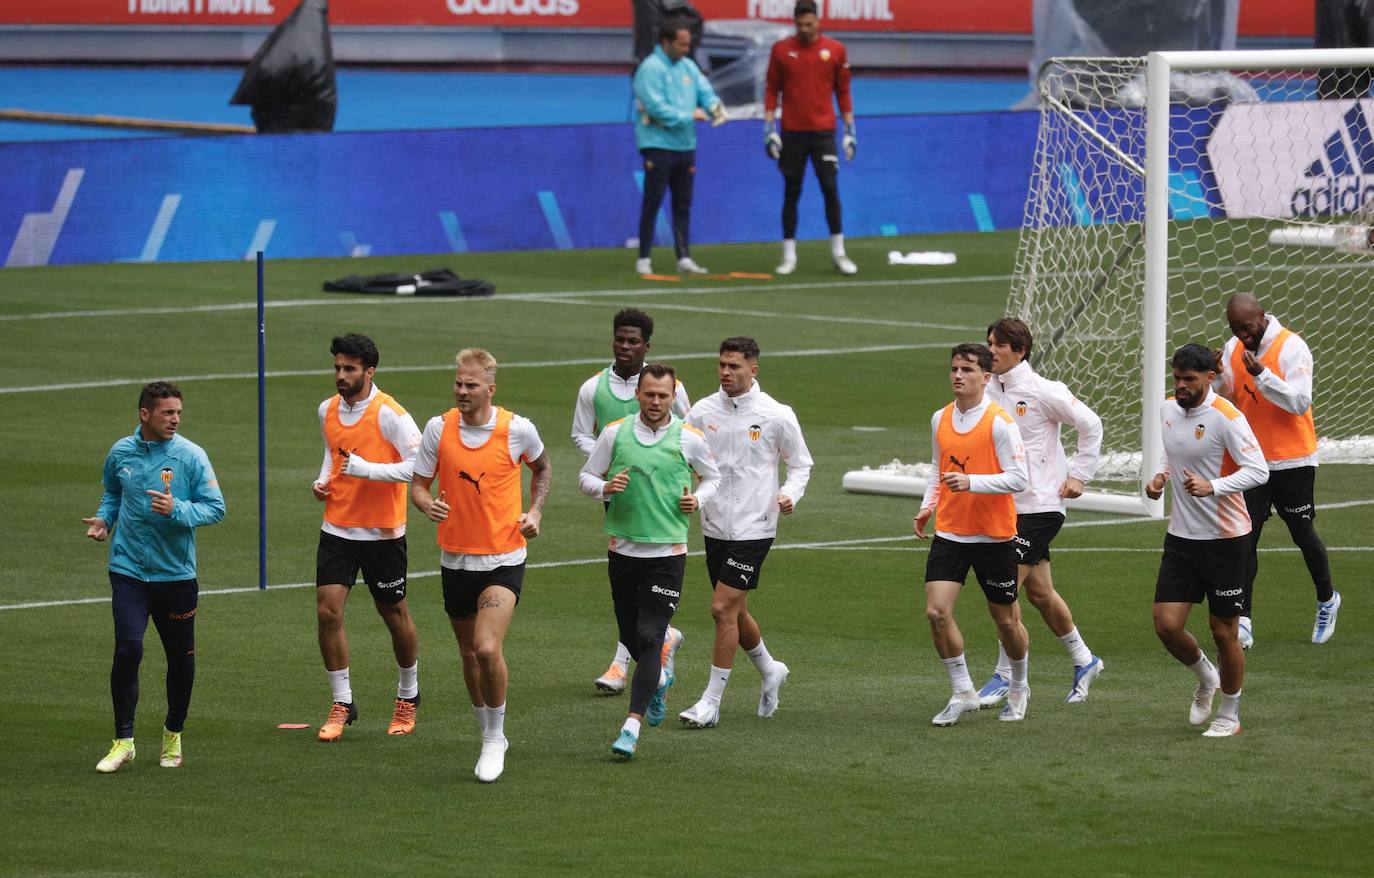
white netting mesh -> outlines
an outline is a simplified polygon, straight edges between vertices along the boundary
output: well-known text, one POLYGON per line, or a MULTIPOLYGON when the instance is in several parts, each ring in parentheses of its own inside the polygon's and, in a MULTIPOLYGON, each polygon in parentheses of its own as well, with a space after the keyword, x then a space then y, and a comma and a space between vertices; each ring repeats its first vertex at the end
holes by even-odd
MULTIPOLYGON (((1315 415, 1324 460, 1374 462, 1374 408, 1363 398, 1362 381, 1346 379, 1347 364, 1374 347, 1374 265, 1369 231, 1374 222, 1374 100, 1317 100, 1315 71, 1221 72, 1175 74, 1171 79, 1167 356, 1185 342, 1199 342, 1218 349, 1230 335, 1224 320, 1224 300, 1236 291, 1253 291, 1268 313, 1307 338, 1316 362, 1315 415)), ((1025 319, 1035 333, 1034 363, 1040 373, 1066 382, 1100 414, 1105 424, 1103 477, 1137 483, 1140 473, 1145 189, 1144 59, 1055 59, 1043 68, 1039 86, 1044 105, 1008 313, 1025 319)))

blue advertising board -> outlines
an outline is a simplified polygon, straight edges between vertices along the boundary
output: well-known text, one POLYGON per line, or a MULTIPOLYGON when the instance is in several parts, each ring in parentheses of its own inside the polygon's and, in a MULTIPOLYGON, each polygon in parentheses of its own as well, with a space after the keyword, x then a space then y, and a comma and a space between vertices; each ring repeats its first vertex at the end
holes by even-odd
MULTIPOLYGON (((19 143, 0 145, 0 249, 8 266, 133 261, 236 260, 262 248, 270 258, 315 257, 624 246, 637 232, 640 163, 628 125, 573 126, 19 143)), ((859 156, 840 171, 846 234, 852 237, 1019 227, 1038 123, 1037 113, 988 113, 861 118, 859 156)), ((694 243, 769 241, 780 238, 781 176, 764 153, 760 123, 742 121, 700 130, 692 230, 694 243)), ((809 174, 802 199, 800 238, 823 238, 827 233, 818 186, 809 174)))

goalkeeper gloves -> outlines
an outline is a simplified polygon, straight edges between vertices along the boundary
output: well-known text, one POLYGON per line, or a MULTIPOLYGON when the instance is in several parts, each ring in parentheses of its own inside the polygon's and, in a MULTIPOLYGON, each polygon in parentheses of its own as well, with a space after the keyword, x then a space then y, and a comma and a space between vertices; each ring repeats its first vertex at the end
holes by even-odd
POLYGON ((845 133, 842 140, 842 147, 846 161, 853 161, 857 151, 857 139, 854 126, 851 122, 845 126, 845 133))
POLYGON ((713 128, 722 125, 728 121, 728 116, 722 102, 718 102, 712 107, 711 114, 711 125, 713 128))
POLYGON ((776 161, 780 159, 782 148, 782 141, 780 136, 775 129, 773 121, 770 119, 765 124, 765 150, 768 157, 776 161))

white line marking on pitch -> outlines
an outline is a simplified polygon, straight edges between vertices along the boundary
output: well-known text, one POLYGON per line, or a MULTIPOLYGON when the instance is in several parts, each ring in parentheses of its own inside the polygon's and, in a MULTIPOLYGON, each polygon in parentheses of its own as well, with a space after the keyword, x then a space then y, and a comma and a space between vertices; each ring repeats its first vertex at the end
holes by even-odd
MULTIPOLYGON (((364 304, 411 306, 426 305, 446 307, 469 306, 502 301, 567 297, 621 297, 728 294, 743 292, 775 292, 853 288, 938 286, 956 283, 983 283, 1006 282, 1011 276, 992 275, 927 278, 914 278, 907 280, 845 281, 669 287, 551 291, 502 294, 492 297, 435 297, 359 296, 355 294, 342 294, 333 298, 307 298, 266 301, 265 307, 271 309, 346 304, 353 306, 364 304)), ((154 306, 120 309, 97 309, 39 312, 23 314, 0 314, 0 322, 96 317, 103 318, 165 314, 253 311, 257 308, 255 301, 183 306, 154 306)))
MULTIPOLYGON (((870 547, 884 548, 880 544, 913 541, 915 535, 893 535, 888 536, 774 545, 771 550, 859 550, 870 547)), ((0 605, 0 611, 9 610, 59 607, 110 602, 107 596, 0 605)), ((1158 520, 1144 517, 1123 517, 1066 523, 1064 527, 1114 526, 1147 522, 1163 523, 1158 520)), ((591 565, 605 562, 605 556, 592 558, 542 562, 527 564, 529 569, 545 569, 591 565)), ((1160 548, 1137 548, 1123 549, 1105 548, 1060 548, 1055 551, 1072 552, 1159 552, 1160 548)), ((233 588, 200 590, 200 596, 251 593, 262 590, 256 587, 233 588)), ((1374 504, 1374 500, 1359 500, 1317 505, 1318 511, 1374 504)), ((313 582, 268 585, 268 590, 299 589, 314 586, 313 582)), ((440 570, 410 572, 406 578, 413 580, 439 576, 440 570)), ((1374 547, 1328 547, 1328 551, 1343 552, 1372 552, 1374 547)), ((1296 547, 1260 549, 1264 553, 1297 551, 1296 547)), ((918 546, 890 547, 906 551, 923 548, 918 546)), ((705 552, 696 551, 688 553, 690 557, 701 557, 705 552)))
MULTIPOLYGON (((177 383, 196 381, 211 381, 257 379, 257 372, 238 372, 147 378, 133 378, 99 381, 8 387, 0 387, 0 395, 74 390, 126 386, 141 386, 155 380, 165 380, 177 383)), ((842 348, 820 348, 769 352, 768 357, 805 357, 850 354, 878 353, 947 348, 954 342, 943 341, 911 344, 876 345, 842 348)), ((602 357, 500 363, 502 368, 541 368, 586 365, 605 365, 610 359, 602 357)), ((408 372, 453 371, 453 363, 441 364, 387 367, 387 372, 408 372)), ((301 370, 270 370, 265 373, 267 378, 318 376, 324 374, 320 369, 301 370)), ((715 359, 720 355, 717 351, 661 355, 661 359, 668 361, 694 359, 715 359)))
MULTIPOLYGON (((978 332, 980 327, 945 324, 826 315, 745 310, 737 308, 716 308, 665 303, 660 302, 653 305, 654 311, 671 310, 699 313, 795 320, 905 328, 918 328, 947 330, 963 332, 978 332)), ((529 300, 537 302, 604 308, 604 303, 582 300, 564 296, 556 296, 541 300, 529 300)))

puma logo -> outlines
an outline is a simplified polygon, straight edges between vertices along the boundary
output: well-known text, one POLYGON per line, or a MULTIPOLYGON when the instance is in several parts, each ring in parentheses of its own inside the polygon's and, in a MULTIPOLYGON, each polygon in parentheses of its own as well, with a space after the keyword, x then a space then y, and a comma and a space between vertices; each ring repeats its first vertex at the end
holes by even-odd
POLYGON ((948 458, 949 463, 957 467, 967 475, 966 464, 969 459, 970 459, 971 455, 965 457, 962 462, 957 459, 951 454, 948 458))
POLYGON ((476 489, 480 497, 481 494, 480 480, 486 476, 484 472, 474 479, 467 471, 460 471, 458 475, 461 480, 472 483, 476 489))
POLYGON ((1251 386, 1247 384, 1243 384, 1242 389, 1246 392, 1252 397, 1252 401, 1257 403, 1258 401, 1257 396, 1254 390, 1251 386))

